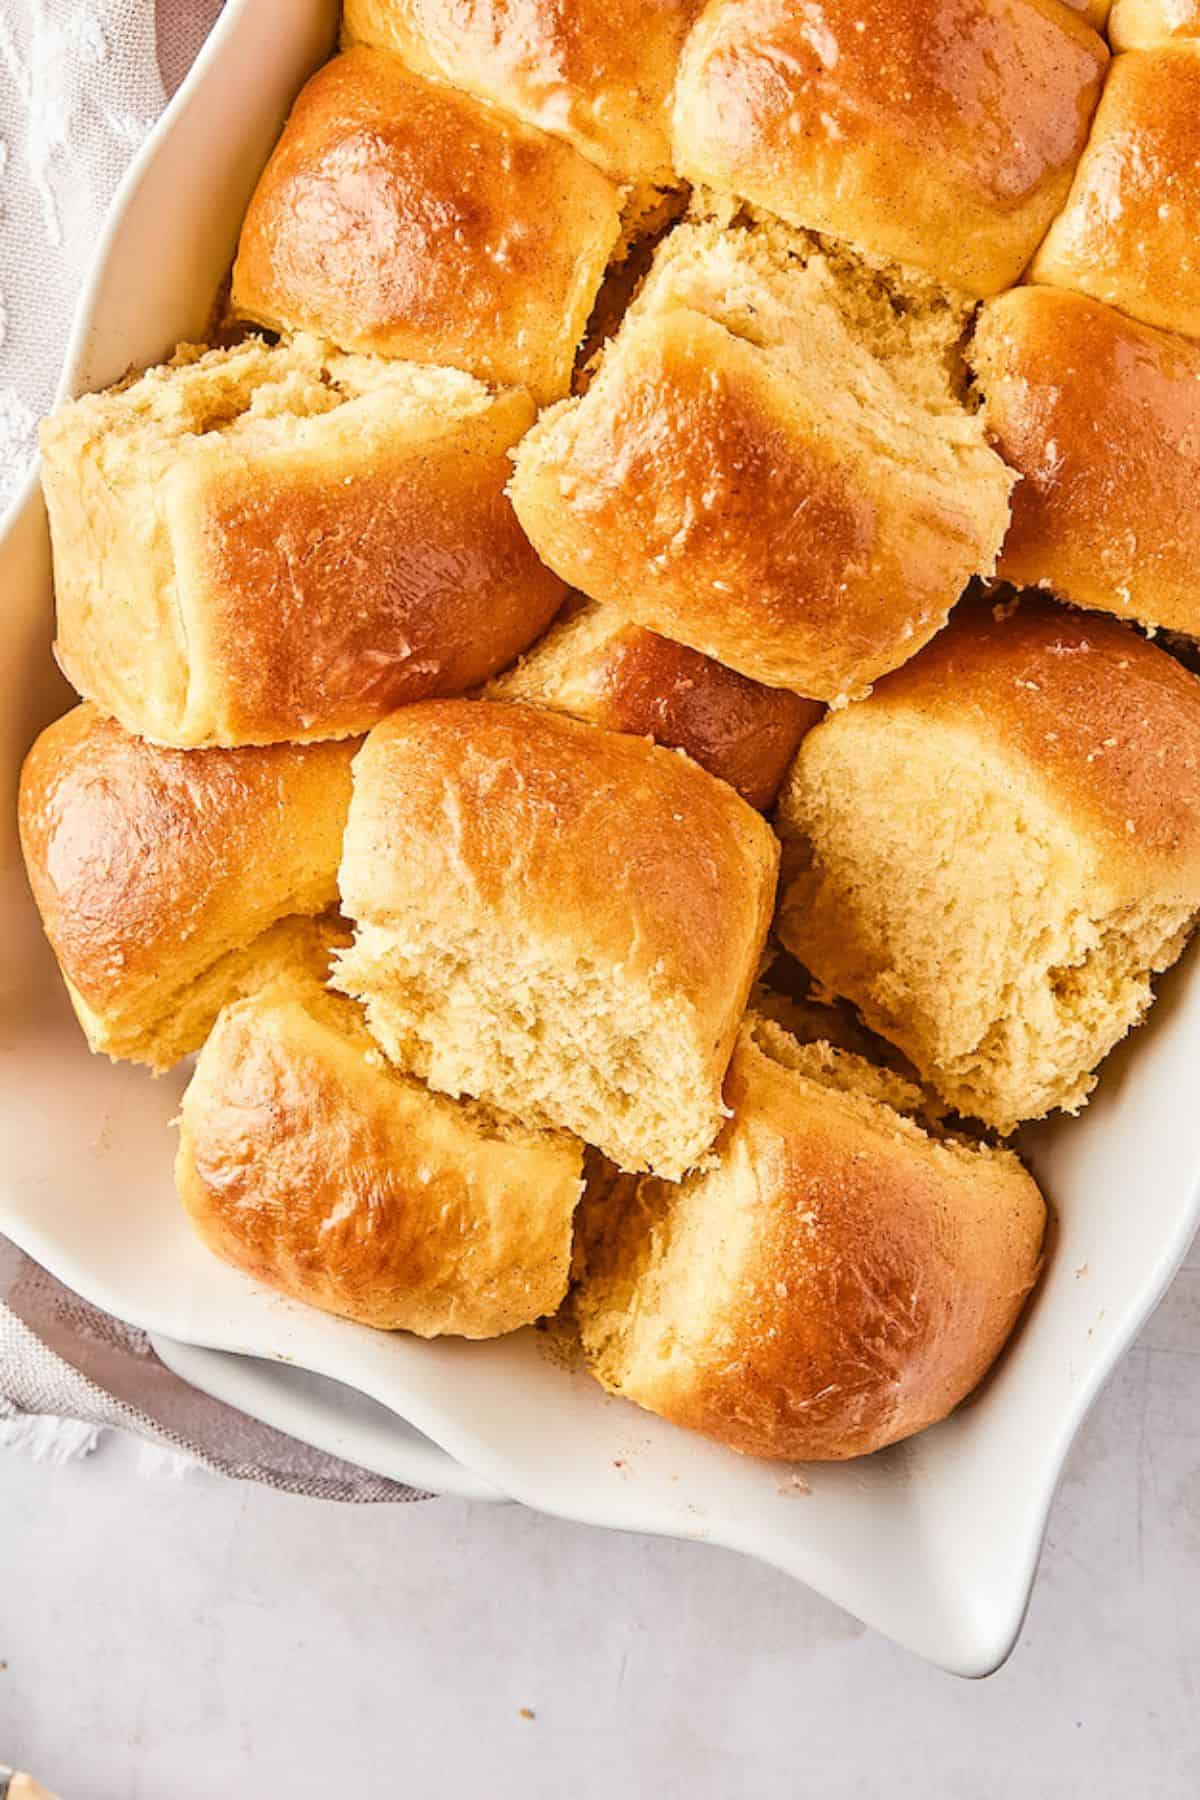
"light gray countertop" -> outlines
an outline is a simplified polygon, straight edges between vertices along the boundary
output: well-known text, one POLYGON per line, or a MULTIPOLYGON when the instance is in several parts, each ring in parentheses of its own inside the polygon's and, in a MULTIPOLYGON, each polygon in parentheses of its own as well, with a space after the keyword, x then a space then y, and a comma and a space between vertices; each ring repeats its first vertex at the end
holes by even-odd
POLYGON ((1200 1257, 1197 1251, 1098 1404, 1077 1445, 1054 1512, 1038 1587, 1015 1658, 990 1681, 969 1685, 924 1667, 781 1575, 707 1546, 604 1534, 507 1507, 443 1501, 407 1507, 341 1508, 191 1474, 142 1473, 136 1446, 110 1437, 87 1461, 51 1468, 0 1455, 0 1741, 0 1760, 31 1768, 65 1800, 393 1800, 588 1800, 620 1793, 656 1799, 871 1800, 1196 1800, 1200 1790, 1200 1257))

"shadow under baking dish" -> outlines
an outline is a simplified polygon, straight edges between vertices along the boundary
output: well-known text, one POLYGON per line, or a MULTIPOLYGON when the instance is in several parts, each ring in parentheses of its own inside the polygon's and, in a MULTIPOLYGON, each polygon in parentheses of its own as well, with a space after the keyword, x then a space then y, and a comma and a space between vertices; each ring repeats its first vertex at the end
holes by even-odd
MULTIPOLYGON (((87 1054, 28 896, 16 841, 15 792, 20 760, 38 728, 71 702, 49 659, 51 601, 48 545, 39 495, 30 488, 0 536, 0 589, 7 599, 0 645, 0 1229, 90 1301, 178 1343, 281 1361, 352 1387, 408 1422, 487 1490, 582 1522, 709 1540, 772 1562, 923 1656, 961 1674, 983 1675, 1004 1659, 1019 1630, 1055 1485, 1085 1409, 1173 1275, 1199 1220, 1200 1114, 1192 1093, 1200 1052, 1200 982, 1193 953, 1166 980, 1150 1025, 1109 1060, 1097 1097, 1079 1121, 1059 1120, 1028 1133, 1024 1145, 1058 1215, 1049 1267, 1011 1347, 977 1396, 937 1429, 863 1462, 792 1469, 742 1459, 606 1396, 586 1375, 563 1367, 536 1330, 480 1345, 378 1334, 277 1297, 212 1258, 193 1237, 172 1192, 173 1118, 186 1072, 155 1080, 87 1054)), ((122 189, 78 318, 63 391, 93 389, 203 333, 213 295, 231 257, 242 209, 296 89, 333 43, 333 0, 297 0, 285 9, 231 0, 207 48, 122 189)), ((351 1456, 357 1424, 326 1394, 299 1386, 287 1397, 288 1431, 322 1445, 341 1435, 351 1456)), ((388 1472, 419 1484, 434 1477, 406 1458, 401 1424, 388 1472)), ((258 1405, 279 1422, 279 1390, 258 1386, 258 1405)), ((239 1403, 255 1411, 254 1380, 238 1380, 239 1403)))

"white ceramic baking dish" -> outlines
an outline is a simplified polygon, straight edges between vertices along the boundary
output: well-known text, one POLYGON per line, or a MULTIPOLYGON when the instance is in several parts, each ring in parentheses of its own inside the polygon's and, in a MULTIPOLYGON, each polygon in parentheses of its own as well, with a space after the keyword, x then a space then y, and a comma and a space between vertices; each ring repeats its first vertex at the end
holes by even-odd
MULTIPOLYGON (((535 1331, 480 1346, 380 1335, 279 1299, 210 1257, 193 1238, 172 1194, 172 1121, 185 1074, 160 1080, 88 1055, 45 946, 19 863, 13 804, 20 759, 38 729, 70 702, 50 663, 51 595, 48 544, 40 499, 32 487, 7 522, 0 548, 6 627, 0 639, 0 1228, 90 1301, 183 1345, 240 1353, 333 1378, 399 1415, 394 1427, 329 1385, 272 1377, 260 1364, 170 1350, 193 1377, 294 1431, 401 1477, 518 1501, 593 1524, 705 1539, 755 1555, 800 1579, 918 1653, 960 1674, 984 1674, 1004 1659, 1021 1625, 1054 1486, 1087 1406, 1171 1278, 1197 1225, 1200 1124, 1193 1071, 1200 1065, 1200 984, 1193 955, 1166 980, 1151 1024, 1109 1061, 1098 1096, 1082 1118, 1031 1131, 1025 1147, 1057 1210, 1046 1275, 1010 1351, 977 1396, 937 1430, 862 1463, 792 1471, 725 1453, 606 1396, 586 1377, 558 1366, 535 1331)), ((98 387, 203 331, 215 289, 230 260, 241 212, 293 94, 333 41, 332 0, 231 0, 196 68, 126 182, 105 233, 67 358, 64 393, 98 387)))

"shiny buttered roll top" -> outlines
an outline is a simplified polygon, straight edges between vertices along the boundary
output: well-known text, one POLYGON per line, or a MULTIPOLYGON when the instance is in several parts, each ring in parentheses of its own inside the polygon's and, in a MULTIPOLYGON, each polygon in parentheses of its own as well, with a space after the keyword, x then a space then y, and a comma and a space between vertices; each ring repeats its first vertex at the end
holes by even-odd
POLYGON ((674 101, 675 164, 691 181, 763 207, 791 223, 845 240, 863 251, 914 266, 976 296, 994 293, 1016 281, 1065 198, 1104 76, 1108 52, 1095 31, 1056 0, 821 0, 800 7, 791 0, 711 0, 685 48, 674 101))
POLYGON ((566 393, 578 344, 621 229, 618 188, 570 146, 455 88, 414 74, 388 51, 356 47, 328 63, 304 87, 256 189, 243 226, 233 275, 232 306, 236 316, 278 330, 309 330, 348 350, 461 368, 491 383, 526 386, 540 403, 566 393))

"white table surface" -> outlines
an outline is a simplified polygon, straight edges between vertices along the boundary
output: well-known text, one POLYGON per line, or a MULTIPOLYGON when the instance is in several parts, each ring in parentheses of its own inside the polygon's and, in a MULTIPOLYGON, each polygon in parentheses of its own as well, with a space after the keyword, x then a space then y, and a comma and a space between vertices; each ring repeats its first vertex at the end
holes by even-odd
POLYGON ((970 1685, 930 1671, 780 1575, 704 1546, 597 1533, 510 1508, 447 1502, 355 1509, 301 1500, 203 1475, 142 1474, 135 1446, 110 1436, 88 1460, 53 1469, 0 1453, 0 1762, 29 1767, 66 1800, 542 1800, 642 1799, 877 1800, 1195 1800, 1200 1793, 1200 1256, 1196 1253, 1091 1416, 1057 1501, 1038 1588, 1015 1658, 991 1681, 970 1685))

